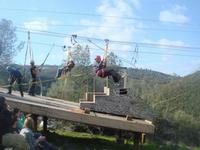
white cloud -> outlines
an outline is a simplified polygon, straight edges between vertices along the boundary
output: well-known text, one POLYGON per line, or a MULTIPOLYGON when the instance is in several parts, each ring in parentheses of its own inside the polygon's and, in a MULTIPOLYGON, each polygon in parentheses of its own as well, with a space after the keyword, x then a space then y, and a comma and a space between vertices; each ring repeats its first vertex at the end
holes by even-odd
POLYGON ((157 41, 145 40, 144 39, 144 43, 155 44, 157 44, 157 47, 160 48, 160 51, 156 51, 159 52, 163 53, 163 55, 161 55, 161 58, 162 62, 160 62, 165 64, 170 62, 169 59, 170 61, 173 57, 174 52, 175 53, 173 50, 173 48, 175 49, 176 47, 187 46, 188 46, 188 45, 184 43, 185 42, 179 40, 175 41, 164 38, 161 38, 161 39, 157 41), (168 54, 173 54, 171 55, 166 55, 168 54))
POLYGON ((140 1, 138 0, 130 0, 133 5, 136 9, 140 9, 141 7, 140 1))
POLYGON ((47 21, 34 20, 29 22, 24 22, 24 27, 27 29, 31 31, 38 30, 43 31, 47 31, 48 29, 48 25, 47 21))
POLYGON ((129 20, 125 20, 119 17, 113 17, 116 16, 134 16, 133 9, 125 0, 103 0, 101 4, 97 9, 97 13, 102 16, 100 20, 87 20, 85 19, 80 22, 83 25, 89 24, 92 25, 96 25, 96 27, 89 27, 83 30, 78 31, 78 34, 89 37, 94 37, 104 39, 106 38, 114 40, 127 41, 133 40, 134 34, 136 31, 134 25, 130 27, 130 25, 129 20), (116 27, 110 28, 112 26, 117 26, 117 29, 116 27), (106 16, 111 16, 109 17, 106 16))
POLYGON ((160 21, 167 22, 182 23, 182 24, 187 23, 189 22, 189 18, 185 15, 183 13, 186 9, 186 7, 178 5, 173 6, 171 9, 168 10, 165 10, 161 11, 159 17, 160 21))
POLYGON ((171 40, 164 38, 159 39, 161 40, 155 41, 154 41, 146 39, 142 42, 152 44, 156 44, 159 46, 157 47, 163 48, 167 48, 172 47, 176 46, 174 47, 178 46, 176 47, 181 46, 189 46, 182 41, 178 40, 177 41, 171 40))
MULTIPOLYGON (((85 25, 92 25, 92 27, 90 26, 82 30, 79 30, 76 34, 83 36, 89 37, 93 37, 101 39, 109 39, 113 41, 132 41, 134 40, 134 36, 137 31, 135 27, 137 25, 142 23, 138 22, 130 26, 130 20, 123 19, 118 16, 125 17, 123 16, 131 17, 135 17, 134 11, 134 7, 135 8, 140 6, 139 0, 130 0, 132 1, 126 0, 103 0, 99 6, 97 7, 96 12, 101 16, 99 20, 85 19, 80 20, 80 24, 85 25)), ((119 50, 119 49, 123 52, 130 49, 131 46, 115 45, 117 44, 110 43, 109 45, 109 49, 112 50, 119 50)), ((104 47, 104 43, 102 42, 97 44, 101 45, 100 46, 104 47)), ((118 55, 122 55, 120 54, 118 53, 118 55)))

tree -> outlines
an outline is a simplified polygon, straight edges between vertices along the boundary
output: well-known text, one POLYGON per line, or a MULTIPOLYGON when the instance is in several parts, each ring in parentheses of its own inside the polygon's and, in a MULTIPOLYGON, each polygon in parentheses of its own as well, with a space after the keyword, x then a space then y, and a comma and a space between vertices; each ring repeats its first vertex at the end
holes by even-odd
POLYGON ((108 58, 108 62, 110 65, 114 65, 121 66, 122 65, 122 61, 119 59, 117 55, 115 55, 112 51, 110 54, 109 52, 108 58))
POLYGON ((12 61, 13 56, 16 54, 17 50, 19 50, 24 47, 23 46, 24 43, 21 42, 18 46, 16 43, 17 41, 16 32, 15 34, 16 29, 12 22, 13 21, 2 19, 0 22, 0 64, 3 65, 11 63, 12 61))
POLYGON ((76 101, 83 97, 85 92, 89 89, 88 84, 90 84, 91 83, 93 78, 92 79, 93 74, 91 74, 92 70, 91 66, 89 66, 90 64, 90 50, 88 46, 84 47, 78 44, 74 47, 74 48, 72 52, 71 51, 71 56, 75 64, 75 68, 73 68, 69 76, 69 74, 68 74, 65 79, 64 79, 52 84, 51 88, 48 91, 47 95, 53 97, 65 99, 73 101, 76 101))
POLYGON ((79 44, 78 43, 74 49, 74 51, 72 57, 76 65, 83 66, 88 66, 90 63, 90 50, 88 45, 85 46, 85 48, 79 44))

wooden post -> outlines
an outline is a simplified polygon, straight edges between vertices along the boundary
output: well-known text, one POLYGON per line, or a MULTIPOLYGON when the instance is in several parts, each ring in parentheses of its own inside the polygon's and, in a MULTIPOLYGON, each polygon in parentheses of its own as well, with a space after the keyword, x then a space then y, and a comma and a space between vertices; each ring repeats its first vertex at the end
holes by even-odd
POLYGON ((135 132, 134 137, 134 150, 140 150, 140 146, 142 139, 142 133, 138 132, 135 132))
POLYGON ((43 132, 45 132, 46 134, 47 130, 47 125, 48 117, 44 116, 43 117, 43 132))
POLYGON ((117 130, 116 133, 116 142, 119 143, 124 144, 124 139, 122 133, 122 131, 121 130, 117 130))

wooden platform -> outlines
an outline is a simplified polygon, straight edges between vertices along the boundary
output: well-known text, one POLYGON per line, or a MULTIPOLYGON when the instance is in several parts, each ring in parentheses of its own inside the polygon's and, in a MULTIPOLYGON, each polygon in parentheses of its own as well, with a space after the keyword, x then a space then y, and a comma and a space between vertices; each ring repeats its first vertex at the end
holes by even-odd
POLYGON ((19 92, 13 92, 13 95, 6 94, 7 90, 5 89, 0 88, 0 95, 5 97, 7 101, 6 102, 13 108, 17 108, 25 112, 39 115, 49 117, 61 119, 78 122, 93 125, 111 128, 130 131, 136 132, 147 133, 154 133, 154 126, 151 122, 144 120, 139 119, 135 119, 127 120, 127 118, 118 116, 110 115, 102 113, 91 112, 87 112, 86 114, 84 110, 80 109, 79 103, 77 103, 46 97, 38 97, 40 96, 32 97, 30 96, 25 94, 23 98, 19 96, 19 92))

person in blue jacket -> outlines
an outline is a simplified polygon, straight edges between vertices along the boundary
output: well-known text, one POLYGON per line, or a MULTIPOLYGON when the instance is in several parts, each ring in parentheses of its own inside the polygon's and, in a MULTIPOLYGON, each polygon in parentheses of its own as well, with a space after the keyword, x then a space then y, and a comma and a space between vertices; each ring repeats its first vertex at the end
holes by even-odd
POLYGON ((8 88, 8 94, 12 94, 12 85, 16 82, 17 82, 20 92, 22 98, 24 96, 21 83, 22 81, 22 75, 19 70, 13 67, 9 66, 6 68, 9 74, 9 79, 8 79, 10 86, 8 88))

